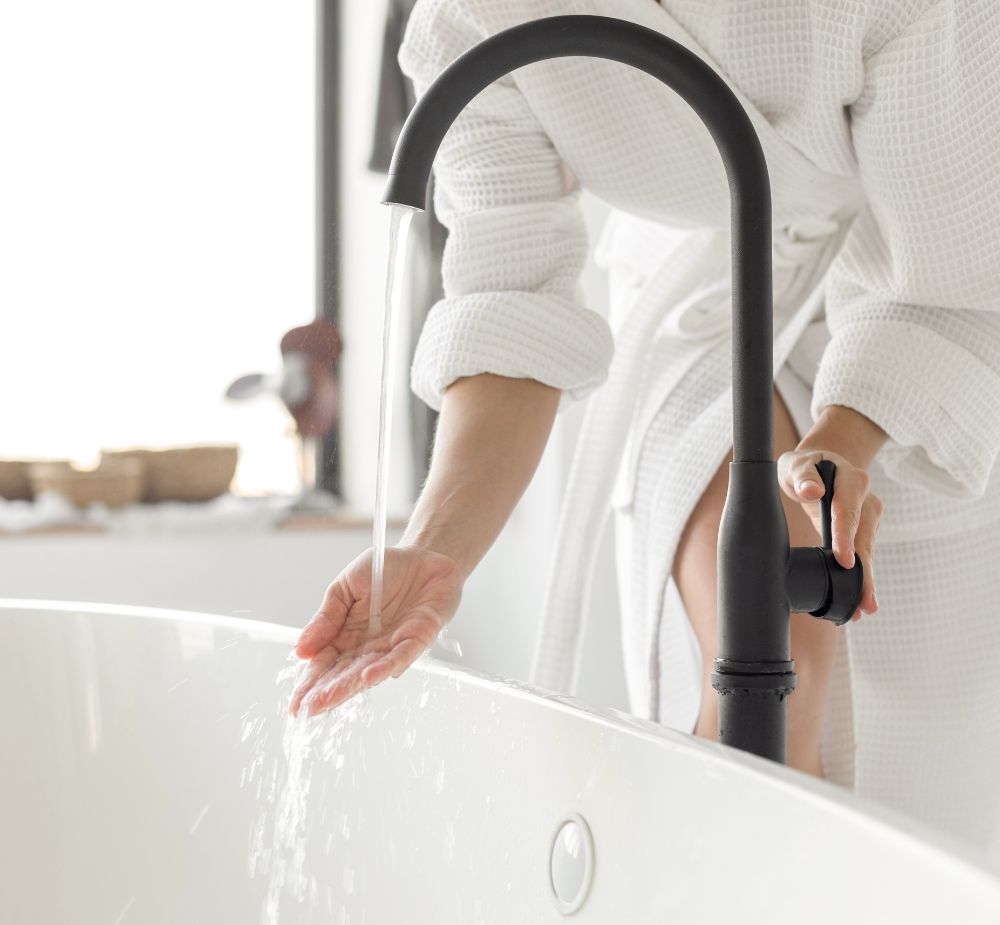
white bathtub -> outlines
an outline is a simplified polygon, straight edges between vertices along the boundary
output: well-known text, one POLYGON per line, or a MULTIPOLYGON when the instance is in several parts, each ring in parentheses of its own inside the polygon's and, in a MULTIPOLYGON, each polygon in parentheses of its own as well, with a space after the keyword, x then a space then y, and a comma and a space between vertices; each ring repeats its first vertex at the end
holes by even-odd
POLYGON ((0 767, 3 827, 0 836, 0 921, 14 925, 245 925, 256 922, 451 925, 575 922, 608 924, 758 922, 779 911, 791 922, 1000 923, 1000 880, 965 848, 826 783, 750 755, 625 716, 425 659, 403 675, 319 718, 287 725, 288 653, 297 634, 294 629, 230 618, 121 606, 0 600, 0 713, 6 743, 0 767), (554 896, 550 863, 555 842, 561 866, 555 875, 568 906, 554 896), (555 837, 568 818, 576 821, 578 838, 555 837))

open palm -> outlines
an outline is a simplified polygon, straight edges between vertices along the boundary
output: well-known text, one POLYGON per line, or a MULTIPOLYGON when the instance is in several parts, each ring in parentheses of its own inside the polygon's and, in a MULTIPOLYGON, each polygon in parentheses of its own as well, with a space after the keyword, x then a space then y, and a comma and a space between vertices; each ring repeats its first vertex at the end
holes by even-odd
POLYGON ((303 705, 310 716, 341 704, 364 688, 372 687, 390 676, 398 677, 434 642, 442 628, 452 619, 459 605, 464 580, 458 564, 449 557, 416 546, 386 547, 383 580, 381 629, 373 634, 369 625, 373 552, 371 547, 350 563, 327 589, 322 606, 301 633, 295 648, 295 655, 310 662, 292 697, 290 712, 296 716, 303 705))

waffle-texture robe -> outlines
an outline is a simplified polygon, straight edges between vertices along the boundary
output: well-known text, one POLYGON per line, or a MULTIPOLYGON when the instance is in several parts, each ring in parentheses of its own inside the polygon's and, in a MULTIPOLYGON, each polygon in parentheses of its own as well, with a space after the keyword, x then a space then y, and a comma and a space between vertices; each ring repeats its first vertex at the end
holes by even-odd
MULTIPOLYGON (((873 560, 880 611, 842 627, 824 722, 821 754, 827 779, 1000 854, 1000 485, 1000 40, 1000 7, 992 0, 530 0, 419 0, 399 60, 420 91, 463 50, 503 28, 535 18, 572 13, 617 16, 658 30, 700 56, 722 76, 746 109, 761 139, 771 183, 774 251, 774 378, 802 436, 828 404, 853 407, 890 436, 869 469, 872 491, 885 503, 873 560)), ((638 715, 690 733, 698 716, 705 664, 671 575, 676 546, 690 513, 732 446, 729 190, 721 157, 705 126, 679 95, 642 72, 600 59, 564 58, 523 67, 482 92, 457 119, 436 158, 436 206, 450 233, 443 266, 445 298, 430 311, 413 362, 411 388, 434 408, 455 378, 484 372, 536 379, 562 390, 562 405, 590 396, 565 500, 531 680, 572 694, 578 671, 589 578, 608 511, 614 511, 625 660, 631 708, 638 715), (578 280, 589 246, 578 201, 583 186, 614 209, 596 250, 614 290, 609 321, 583 304, 578 280)))

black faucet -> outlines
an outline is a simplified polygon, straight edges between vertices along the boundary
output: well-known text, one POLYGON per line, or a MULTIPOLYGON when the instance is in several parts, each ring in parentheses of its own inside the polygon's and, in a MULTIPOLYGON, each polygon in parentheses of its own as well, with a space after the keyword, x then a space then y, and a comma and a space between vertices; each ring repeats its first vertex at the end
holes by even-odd
POLYGON ((579 55, 613 60, 642 70, 677 91, 702 119, 720 149, 730 187, 732 231, 733 458, 718 542, 718 650, 711 682, 719 695, 719 742, 786 764, 787 715, 786 698, 795 688, 795 673, 790 651, 790 612, 807 612, 842 626, 856 611, 862 595, 863 573, 860 557, 852 569, 842 568, 832 553, 830 504, 836 467, 828 460, 816 464, 823 482, 823 547, 790 548, 773 455, 772 386, 773 343, 771 205, 769 180, 760 141, 744 108, 719 75, 683 45, 653 30, 622 20, 599 16, 569 15, 541 19, 506 29, 467 50, 433 81, 406 121, 395 148, 383 201, 423 209, 434 158, 442 139, 456 117, 481 90, 510 71, 546 59, 579 55))

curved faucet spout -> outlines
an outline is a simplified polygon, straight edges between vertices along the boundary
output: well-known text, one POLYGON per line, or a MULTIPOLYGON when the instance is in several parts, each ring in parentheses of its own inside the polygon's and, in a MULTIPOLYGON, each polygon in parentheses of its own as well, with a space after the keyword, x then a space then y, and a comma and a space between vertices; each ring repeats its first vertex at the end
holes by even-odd
POLYGON ((718 543, 718 652, 712 677, 713 688, 719 692, 719 741, 782 763, 786 762, 787 698, 796 685, 790 650, 790 608, 786 580, 798 599, 811 601, 834 583, 827 580, 827 567, 799 556, 790 572, 788 533, 777 482, 772 429, 773 350, 771 220, 770 185, 762 148, 749 116, 723 79, 693 52, 663 34, 627 21, 607 17, 574 15, 542 19, 510 28, 479 43, 449 65, 432 83, 404 124, 392 161, 383 201, 422 209, 434 158, 445 133, 466 105, 489 84, 513 70, 550 58, 577 56, 608 59, 640 69, 672 88, 693 108, 713 136, 723 160, 731 193, 732 277, 733 458, 718 543))
POLYGON ((661 33, 630 22, 602 16, 568 15, 541 19, 513 27, 482 41, 455 60, 436 78, 418 102, 401 131, 390 167, 382 202, 423 209, 432 164, 445 133, 466 105, 489 84, 518 68, 547 59, 574 56, 602 58, 629 65, 650 74, 677 92, 698 114, 716 142, 726 170, 731 196, 732 258, 734 462, 773 461, 772 382, 773 344, 771 207, 770 184, 761 144, 746 111, 722 78, 693 52, 661 33))

